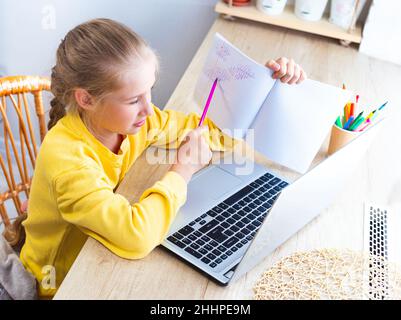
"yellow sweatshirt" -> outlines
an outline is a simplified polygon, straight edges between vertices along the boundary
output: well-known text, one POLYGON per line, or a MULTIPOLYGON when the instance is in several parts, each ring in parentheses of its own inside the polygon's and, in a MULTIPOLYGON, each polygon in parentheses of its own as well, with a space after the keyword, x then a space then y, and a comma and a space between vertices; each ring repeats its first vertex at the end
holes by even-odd
MULTIPOLYGON (((189 130, 197 127, 200 117, 194 113, 188 115, 172 110, 162 111, 153 105, 154 114, 148 118, 137 134, 126 136, 122 143, 118 155, 112 152, 95 138, 87 129, 78 114, 69 113, 59 121, 47 134, 43 142, 37 159, 30 193, 27 219, 23 224, 26 231, 26 241, 22 249, 20 257, 24 265, 38 280, 38 292, 41 297, 52 297, 63 280, 89 235, 97 240, 118 256, 129 259, 138 259, 144 257, 163 241, 178 210, 186 201, 187 186, 184 179, 177 173, 170 171, 159 181, 143 193, 138 203, 130 204, 128 200, 114 191, 132 164, 149 145, 156 145, 168 148, 177 147, 189 130)), ((208 137, 208 143, 213 151, 224 151, 233 147, 233 141, 221 133, 211 120, 206 119, 204 123, 212 132, 208 137)))

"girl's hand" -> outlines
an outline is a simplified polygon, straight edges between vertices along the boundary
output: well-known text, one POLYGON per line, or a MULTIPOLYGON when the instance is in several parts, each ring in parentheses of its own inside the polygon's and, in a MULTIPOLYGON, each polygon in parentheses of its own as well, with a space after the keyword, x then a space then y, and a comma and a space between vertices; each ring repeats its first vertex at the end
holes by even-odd
POLYGON ((185 179, 188 184, 193 174, 209 164, 212 157, 212 153, 209 146, 206 141, 202 135, 207 129, 206 127, 198 127, 188 133, 184 140, 178 149, 177 154, 177 163, 172 166, 171 170, 176 172, 180 174, 185 179))
POLYGON ((280 79, 281 83, 295 84, 293 83, 299 84, 308 77, 305 72, 299 65, 295 63, 293 59, 289 59, 285 57, 281 57, 276 60, 271 60, 266 63, 266 67, 267 67, 274 71, 272 77, 275 79, 280 79))

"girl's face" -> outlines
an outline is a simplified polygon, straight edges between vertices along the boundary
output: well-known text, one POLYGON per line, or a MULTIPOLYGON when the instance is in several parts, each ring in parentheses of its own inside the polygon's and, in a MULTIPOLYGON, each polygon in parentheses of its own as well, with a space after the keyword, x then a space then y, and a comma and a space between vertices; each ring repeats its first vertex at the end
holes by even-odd
POLYGON ((111 93, 104 98, 100 104, 96 106, 96 109, 93 115, 92 120, 96 122, 96 126, 102 130, 110 133, 127 134, 136 134, 145 123, 146 118, 154 113, 151 102, 151 90, 155 82, 155 59, 149 58, 138 67, 134 68, 131 72, 127 72, 121 88, 111 93))

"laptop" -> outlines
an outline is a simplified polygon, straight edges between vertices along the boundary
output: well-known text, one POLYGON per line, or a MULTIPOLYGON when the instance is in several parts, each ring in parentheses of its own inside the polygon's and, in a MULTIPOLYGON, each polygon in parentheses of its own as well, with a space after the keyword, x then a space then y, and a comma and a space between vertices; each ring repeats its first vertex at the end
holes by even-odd
POLYGON ((237 175, 238 164, 220 164, 210 166, 198 172, 189 183, 187 200, 178 213, 162 246, 208 276, 219 284, 226 285, 244 275, 331 204, 367 150, 372 139, 383 125, 384 118, 342 148, 295 181, 288 181, 265 167, 254 163, 252 173, 245 175, 237 175))

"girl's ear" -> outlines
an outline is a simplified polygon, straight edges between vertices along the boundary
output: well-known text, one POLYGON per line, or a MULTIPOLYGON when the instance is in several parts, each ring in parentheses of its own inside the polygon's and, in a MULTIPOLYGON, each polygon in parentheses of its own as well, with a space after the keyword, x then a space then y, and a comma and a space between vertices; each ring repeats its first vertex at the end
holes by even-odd
POLYGON ((80 88, 76 88, 74 91, 74 96, 76 101, 78 105, 84 109, 89 110, 93 109, 94 105, 92 96, 84 89, 80 88))

